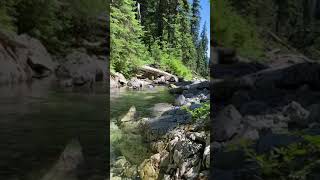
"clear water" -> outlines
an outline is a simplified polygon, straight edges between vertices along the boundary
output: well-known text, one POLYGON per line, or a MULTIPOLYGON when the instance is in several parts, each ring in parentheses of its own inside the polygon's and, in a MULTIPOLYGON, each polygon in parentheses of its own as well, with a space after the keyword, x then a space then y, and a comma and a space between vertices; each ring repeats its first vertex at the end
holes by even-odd
POLYGON ((134 90, 120 89, 115 89, 111 90, 110 112, 111 116, 111 157, 111 162, 115 161, 118 156, 124 156, 134 165, 138 166, 142 163, 144 159, 149 158, 151 154, 148 143, 144 141, 144 137, 139 134, 139 129, 131 131, 125 131, 115 125, 115 122, 127 113, 131 106, 135 106, 139 118, 146 117, 150 117, 151 109, 155 104, 160 103, 171 103, 175 100, 165 87, 157 87, 153 89, 134 90))
POLYGON ((102 85, 98 85, 94 91, 83 91, 79 92, 67 91, 52 86, 51 81, 38 81, 31 84, 23 84, 10 87, 8 86, 0 87, 0 179, 6 179, 37 180, 55 163, 69 141, 74 138, 78 138, 82 146, 86 165, 80 176, 84 179, 93 175, 101 175, 105 174, 106 165, 105 161, 107 157, 105 149, 105 142, 106 134, 109 133, 105 126, 107 122, 106 115, 106 102, 107 98, 105 90, 102 85))

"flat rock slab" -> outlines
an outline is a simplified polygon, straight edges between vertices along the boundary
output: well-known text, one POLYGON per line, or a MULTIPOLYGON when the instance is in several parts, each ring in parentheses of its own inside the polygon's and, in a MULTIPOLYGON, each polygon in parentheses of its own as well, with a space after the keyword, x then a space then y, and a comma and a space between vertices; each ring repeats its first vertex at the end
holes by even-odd
POLYGON ((174 129, 178 126, 184 124, 190 123, 192 118, 190 114, 185 114, 183 115, 164 115, 159 117, 153 118, 152 118, 145 122, 146 131, 145 132, 145 136, 150 140, 155 140, 164 135, 168 132, 174 129))

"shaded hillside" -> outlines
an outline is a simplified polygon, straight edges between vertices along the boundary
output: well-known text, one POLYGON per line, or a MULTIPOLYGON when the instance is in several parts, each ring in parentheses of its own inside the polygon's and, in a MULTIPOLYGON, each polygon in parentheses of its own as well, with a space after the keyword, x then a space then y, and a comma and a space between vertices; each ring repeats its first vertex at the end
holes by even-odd
POLYGON ((234 47, 244 50, 249 51, 249 55, 256 55, 259 48, 259 44, 262 44, 264 51, 271 51, 278 48, 282 50, 298 51, 313 59, 318 59, 320 56, 319 47, 320 49, 319 32, 320 28, 319 24, 320 16, 320 2, 315 0, 283 0, 279 1, 275 0, 250 0, 242 1, 230 0, 226 1, 216 0, 213 3, 214 8, 221 10, 213 12, 213 16, 220 17, 225 16, 220 20, 225 24, 229 24, 234 27, 226 30, 220 25, 222 22, 212 22, 212 25, 217 24, 218 27, 214 29, 217 36, 217 43, 234 47), (219 34, 224 31, 224 37, 219 34), (238 33, 233 31, 240 31, 238 33))

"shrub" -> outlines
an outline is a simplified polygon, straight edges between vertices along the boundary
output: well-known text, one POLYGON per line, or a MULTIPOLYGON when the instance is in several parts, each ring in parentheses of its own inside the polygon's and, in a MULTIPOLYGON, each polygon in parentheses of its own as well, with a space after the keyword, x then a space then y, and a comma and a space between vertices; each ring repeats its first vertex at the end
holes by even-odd
POLYGON ((159 65, 163 70, 168 71, 180 77, 182 77, 188 80, 192 78, 192 73, 189 69, 189 68, 184 65, 181 58, 179 50, 173 48, 169 48, 165 42, 161 43, 162 48, 160 48, 159 41, 155 41, 151 48, 151 56, 152 56, 155 63, 159 65))

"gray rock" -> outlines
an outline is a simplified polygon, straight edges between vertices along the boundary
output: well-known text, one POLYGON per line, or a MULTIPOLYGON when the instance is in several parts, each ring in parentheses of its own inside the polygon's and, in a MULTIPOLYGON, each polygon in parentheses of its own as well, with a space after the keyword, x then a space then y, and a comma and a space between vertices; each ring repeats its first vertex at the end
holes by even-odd
POLYGON ((294 123, 294 124, 299 126, 300 127, 307 127, 308 123, 308 120, 307 120, 310 113, 305 109, 298 103, 294 101, 288 105, 283 108, 283 114, 286 116, 290 118, 289 124, 290 123, 294 123))
POLYGON ((90 88, 96 81, 101 81, 105 79, 107 74, 106 71, 106 62, 98 62, 101 61, 94 57, 90 57, 90 56, 84 53, 76 51, 66 56, 66 62, 60 65, 56 71, 56 74, 59 79, 72 79, 73 85, 80 86, 84 85, 85 84, 90 84, 90 88), (104 65, 100 64, 105 64, 105 67, 104 65))
POLYGON ((210 168, 210 145, 206 147, 204 151, 203 158, 203 166, 206 168, 210 168))
POLYGON ((250 127, 245 127, 240 134, 240 137, 244 139, 256 140, 259 139, 259 131, 258 133, 257 129, 254 129, 250 127))
POLYGON ((30 66, 34 66, 33 67, 38 69, 39 68, 43 70, 48 70, 52 72, 53 72, 57 65, 58 64, 54 63, 52 59, 50 54, 48 53, 46 49, 39 40, 31 37, 25 34, 18 36, 18 40, 23 44, 24 44, 29 53, 28 54, 28 60, 27 60, 30 66))
POLYGON ((178 126, 178 125, 185 124, 191 122, 191 116, 190 114, 176 115, 178 114, 174 115, 164 115, 160 117, 152 118, 145 122, 144 129, 145 127, 144 131, 145 135, 148 140, 155 140, 164 135, 171 130, 172 130, 178 126))
POLYGON ((215 139, 215 141, 224 141, 228 140, 240 132, 239 128, 241 123, 242 116, 233 105, 229 105, 219 112, 216 118, 214 118, 213 123, 213 136, 215 139))
POLYGON ((56 63, 54 63, 50 55, 40 41, 27 35, 18 35, 0 30, 0 84, 12 84, 31 80, 33 78, 42 78, 51 75, 56 66, 56 63))
POLYGON ((180 106, 184 105, 186 100, 184 96, 183 95, 179 95, 177 99, 175 101, 175 105, 180 106))
POLYGON ((138 89, 143 87, 144 86, 144 82, 135 77, 133 77, 127 84, 128 86, 134 89, 138 89))
POLYGON ((202 144, 193 143, 189 143, 191 142, 187 140, 188 141, 178 141, 175 146, 174 151, 173 159, 175 164, 180 164, 193 155, 195 155, 201 150, 202 146, 202 144))
POLYGON ((117 81, 117 83, 118 83, 123 86, 127 84, 127 81, 123 74, 122 74, 118 72, 116 72, 115 75, 114 75, 117 81))
POLYGON ((159 104, 155 104, 154 107, 151 108, 152 114, 152 115, 156 117, 157 116, 161 116, 163 113, 173 109, 174 106, 170 105, 172 104, 166 103, 157 103, 159 104))
POLYGON ((187 137, 193 141, 197 141, 203 143, 205 143, 207 138, 205 132, 203 131, 201 132, 188 132, 186 133, 187 137))
POLYGON ((83 155, 82 152, 82 148, 78 140, 72 140, 66 147, 62 154, 61 155, 58 161, 41 179, 42 180, 49 180, 53 179, 66 180, 77 180, 77 171, 79 167, 84 161, 83 155))

